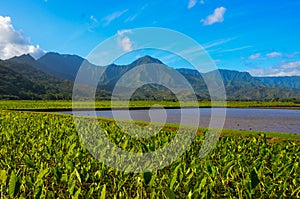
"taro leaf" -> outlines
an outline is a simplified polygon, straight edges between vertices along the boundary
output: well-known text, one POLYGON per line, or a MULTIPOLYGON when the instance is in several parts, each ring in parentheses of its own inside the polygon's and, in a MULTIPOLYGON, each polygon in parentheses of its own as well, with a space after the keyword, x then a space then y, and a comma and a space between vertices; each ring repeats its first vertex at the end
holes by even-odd
POLYGON ((68 182, 68 191, 72 196, 73 194, 76 183, 76 181, 72 179, 68 182))
POLYGON ((91 198, 93 194, 94 190, 94 187, 92 187, 88 192, 88 193, 86 197, 87 198, 91 198))
POLYGON ((32 180, 30 176, 26 176, 25 179, 25 184, 27 187, 25 188, 31 189, 34 185, 32 182, 32 180))
POLYGON ((251 186, 253 190, 260 182, 260 181, 254 168, 251 172, 250 178, 251 180, 251 186))
POLYGON ((61 173, 59 169, 55 167, 54 170, 54 180, 56 184, 59 184, 60 180, 62 176, 62 171, 61 173))
POLYGON ((49 170, 47 167, 46 169, 45 169, 41 171, 40 172, 37 177, 35 182, 36 186, 39 186, 43 184, 43 180, 46 175, 48 174, 49 170))
POLYGON ((20 185, 19 179, 15 173, 16 172, 12 171, 9 182, 9 194, 13 199, 16 196, 19 191, 20 185))
POLYGON ((209 174, 213 179, 215 176, 216 171, 213 165, 209 162, 206 164, 206 168, 209 174))
POLYGON ((141 143, 142 145, 142 147, 143 153, 147 153, 149 151, 148 148, 145 143, 141 143))
POLYGON ((74 199, 78 199, 81 192, 81 188, 79 188, 76 192, 72 198, 74 199))
POLYGON ((0 170, 0 182, 1 184, 5 184, 7 177, 6 170, 0 170))
POLYGON ((203 189, 206 183, 207 179, 207 177, 205 177, 201 180, 200 187, 202 189, 203 189))
POLYGON ((24 161, 27 167, 31 168, 35 168, 35 165, 34 164, 30 159, 28 155, 25 155, 24 157, 24 161))
POLYGON ((102 189, 100 199, 105 199, 106 197, 105 198, 106 194, 106 185, 104 185, 102 189))
POLYGON ((223 172, 223 176, 226 177, 227 180, 229 177, 229 175, 231 171, 235 165, 235 161, 234 160, 230 162, 224 167, 223 172))
POLYGON ((78 180, 79 180, 80 184, 82 183, 81 180, 80 174, 79 173, 77 169, 75 167, 74 171, 76 175, 78 180))
POLYGON ((175 196, 175 192, 174 194, 173 190, 168 187, 167 188, 165 192, 165 193, 168 197, 170 199, 175 199, 176 197, 175 196))
POLYGON ((170 186, 169 184, 170 189, 173 189, 173 187, 177 179, 177 174, 174 174, 170 176, 172 177, 171 179, 170 186))
POLYGON ((152 178, 152 173, 150 172, 146 172, 143 174, 144 180, 145 185, 148 185, 152 178))
POLYGON ((34 199, 39 199, 41 197, 42 191, 42 187, 38 186, 40 187, 37 187, 34 191, 34 199))

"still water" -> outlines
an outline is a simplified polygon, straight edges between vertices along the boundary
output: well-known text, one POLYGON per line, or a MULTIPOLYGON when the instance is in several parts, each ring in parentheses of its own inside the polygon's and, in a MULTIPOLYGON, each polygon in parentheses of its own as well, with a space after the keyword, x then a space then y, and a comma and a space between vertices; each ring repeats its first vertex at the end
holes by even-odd
MULTIPOLYGON (((247 130, 252 130, 268 132, 283 132, 300 134, 300 110, 275 109, 239 108, 216 108, 217 114, 211 119, 212 108, 185 108, 183 109, 161 109, 139 110, 112 110, 96 111, 96 115, 103 117, 127 120, 136 120, 145 121, 174 123, 179 124, 196 126, 198 124, 203 127, 208 127, 211 120, 216 121, 220 121, 221 113, 219 116, 218 113, 226 112, 226 116, 224 126, 224 128, 230 129, 247 130)), ((78 111, 74 114, 84 116, 89 116, 93 115, 93 111, 78 111)), ((72 112, 63 112, 68 114, 72 114, 72 112)))

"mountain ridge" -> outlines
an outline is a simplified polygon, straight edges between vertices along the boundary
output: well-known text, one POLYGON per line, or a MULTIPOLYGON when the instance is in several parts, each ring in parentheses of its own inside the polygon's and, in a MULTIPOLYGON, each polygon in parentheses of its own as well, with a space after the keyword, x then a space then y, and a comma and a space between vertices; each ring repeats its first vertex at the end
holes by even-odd
MULTIPOLYGON (((300 76, 282 77, 253 77, 250 73, 224 69, 219 69, 205 73, 201 73, 195 69, 179 68, 177 69, 172 69, 182 74, 192 86, 196 92, 196 94, 201 99, 206 99, 209 97, 207 88, 204 79, 207 81, 214 81, 221 76, 223 80, 227 93, 228 99, 232 100, 241 99, 245 99, 249 100, 254 99, 289 98, 300 98, 300 76)), ((108 93, 112 91, 115 85, 125 73, 136 67, 151 63, 154 64, 159 64, 167 68, 171 68, 159 60, 148 55, 141 57, 129 64, 125 65, 121 65, 111 64, 107 66, 98 66, 91 63, 79 56, 49 52, 40 58, 36 60, 29 55, 24 55, 6 60, 2 61, 2 65, 7 62, 15 62, 15 68, 18 65, 26 64, 33 67, 39 71, 46 74, 42 79, 51 79, 49 76, 62 80, 66 80, 70 83, 74 82, 77 73, 80 67, 83 62, 91 68, 98 67, 105 70, 99 82, 99 89, 104 90, 108 93)), ((154 86, 150 86, 144 88, 144 95, 143 90, 139 90, 139 94, 138 98, 141 99, 146 96, 153 91, 152 95, 158 95, 158 91, 160 87, 154 86)), ((137 77, 133 76, 131 77, 131 81, 136 82, 141 81, 141 76, 137 75, 137 77)), ((34 82, 38 82, 28 76, 18 73, 25 78, 28 78, 34 82)), ((140 69, 139 73, 149 74, 149 71, 140 69)), ((166 76, 160 76, 163 78, 171 78, 166 76)), ((12 73, 7 71, 7 74, 13 75, 12 73)), ((158 74, 164 71, 156 71, 158 74)), ((49 81, 49 85, 53 84, 53 82, 49 81)), ((174 80, 172 84, 176 84, 174 80)), ((132 84, 129 82, 128 86, 132 84)))

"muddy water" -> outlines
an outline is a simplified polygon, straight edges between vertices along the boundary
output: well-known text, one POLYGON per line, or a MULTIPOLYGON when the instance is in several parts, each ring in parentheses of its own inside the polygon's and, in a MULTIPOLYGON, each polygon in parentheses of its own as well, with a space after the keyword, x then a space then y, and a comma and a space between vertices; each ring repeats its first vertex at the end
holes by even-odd
MULTIPOLYGON (((226 109, 222 108, 218 108, 220 112, 227 110, 226 111, 226 116, 224 128, 243 130, 252 130, 268 132, 283 132, 300 134, 300 110, 272 109, 261 109, 253 108, 249 109, 243 108, 230 108, 226 109)), ((129 113, 125 110, 103 111, 96 111, 96 116, 128 120, 137 120, 146 121, 175 123, 177 124, 192 125, 198 124, 203 127, 208 127, 212 118, 211 117, 211 108, 187 108, 185 109, 161 109, 141 110, 130 110, 129 113), (200 114, 200 119, 195 116, 200 114)), ((75 114, 87 116, 94 114, 90 111, 80 111, 75 114)), ((72 114, 72 112, 63 112, 66 113, 72 114)), ((219 117, 217 114, 215 117, 219 117)))

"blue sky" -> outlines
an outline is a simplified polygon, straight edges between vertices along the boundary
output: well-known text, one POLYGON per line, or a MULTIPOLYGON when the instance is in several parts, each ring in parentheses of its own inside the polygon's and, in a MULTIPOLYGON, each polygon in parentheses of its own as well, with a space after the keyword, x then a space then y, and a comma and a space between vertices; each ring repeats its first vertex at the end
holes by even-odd
MULTIPOLYGON (((196 0, 150 1, 146 0, 116 1, 90 0, 83 1, 75 0, 10 0, 0 2, 0 60, 24 53, 30 53, 37 57, 46 52, 54 51, 64 54, 75 54, 85 57, 101 42, 123 30, 146 27, 159 27, 171 29, 182 33, 192 38, 204 47, 219 68, 243 71, 248 71, 254 75, 278 76, 291 75, 300 75, 300 0, 276 1, 267 0, 263 1, 254 0, 250 1, 216 0, 196 0)), ((130 41, 124 41, 126 45, 130 45, 130 41)))

